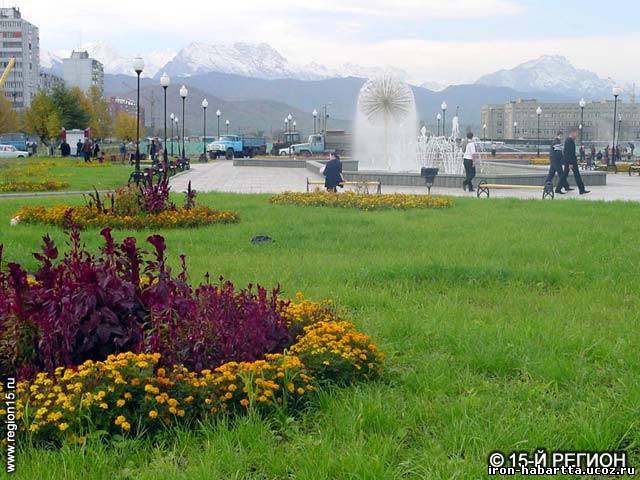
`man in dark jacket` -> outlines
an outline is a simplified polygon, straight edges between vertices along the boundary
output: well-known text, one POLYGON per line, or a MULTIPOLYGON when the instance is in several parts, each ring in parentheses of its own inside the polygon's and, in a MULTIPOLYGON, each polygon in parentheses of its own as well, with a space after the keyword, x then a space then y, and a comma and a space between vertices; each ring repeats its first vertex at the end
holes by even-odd
POLYGON ((570 168, 573 170, 575 181, 581 195, 590 192, 586 190, 579 171, 578 162, 576 156, 576 147, 575 142, 578 132, 578 128, 572 128, 564 143, 563 155, 565 164, 565 168, 561 180, 561 184, 566 184, 570 168))
POLYGON ((564 194, 562 187, 567 190, 571 189, 566 181, 563 184, 563 145, 562 132, 558 132, 557 135, 552 142, 549 153, 550 166, 548 175, 545 182, 547 183, 552 182, 557 173, 559 180, 556 186, 555 192, 559 194, 564 194))
POLYGON ((337 186, 341 186, 343 181, 342 176, 342 164, 339 155, 335 153, 330 154, 330 159, 325 166, 324 172, 323 173, 325 177, 325 188, 330 192, 337 192, 337 186))

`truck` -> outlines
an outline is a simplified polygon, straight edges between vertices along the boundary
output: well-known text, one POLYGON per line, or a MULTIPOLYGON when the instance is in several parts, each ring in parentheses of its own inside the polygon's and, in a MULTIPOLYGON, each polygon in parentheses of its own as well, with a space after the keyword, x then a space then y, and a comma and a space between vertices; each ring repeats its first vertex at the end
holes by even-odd
POLYGON ((289 147, 280 149, 279 155, 288 155, 299 154, 307 157, 314 155, 333 152, 341 154, 349 153, 351 149, 352 139, 352 135, 344 130, 334 129, 319 133, 315 133, 309 136, 306 143, 293 144, 289 147))
POLYGON ((279 155, 280 150, 287 148, 293 144, 301 143, 300 133, 296 131, 297 132, 285 132, 274 141, 271 149, 270 154, 275 156, 279 155))
POLYGON ((251 137, 236 135, 223 135, 216 141, 210 143, 207 147, 210 158, 216 158, 223 156, 228 159, 248 157, 252 158, 257 155, 262 155, 266 154, 267 145, 265 137, 251 137))

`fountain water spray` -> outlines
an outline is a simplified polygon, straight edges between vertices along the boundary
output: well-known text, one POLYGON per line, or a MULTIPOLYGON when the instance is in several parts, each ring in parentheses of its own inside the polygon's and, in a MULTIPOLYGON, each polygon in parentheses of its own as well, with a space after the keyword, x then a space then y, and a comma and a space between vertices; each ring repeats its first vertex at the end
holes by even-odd
POLYGON ((414 95, 409 86, 393 75, 385 75, 368 80, 361 89, 358 98, 355 134, 354 156, 360 163, 359 168, 365 170, 409 171, 417 171, 419 167, 415 150, 417 125, 414 95))

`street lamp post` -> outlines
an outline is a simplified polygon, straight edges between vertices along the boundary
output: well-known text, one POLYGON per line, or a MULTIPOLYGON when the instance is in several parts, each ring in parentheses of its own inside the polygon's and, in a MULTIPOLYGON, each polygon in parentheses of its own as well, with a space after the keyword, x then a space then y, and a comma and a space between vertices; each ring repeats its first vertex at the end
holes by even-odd
POLYGON ((586 101, 582 97, 579 102, 580 109, 581 109, 580 130, 580 143, 582 146, 583 142, 583 138, 584 122, 584 109, 586 105, 586 101))
MULTIPOLYGON (((175 130, 176 140, 178 140, 179 132, 179 120, 178 116, 175 116, 174 119, 175 126, 175 130)), ((179 155, 180 148, 180 144, 178 141, 176 156, 179 155)))
POLYGON ((317 132, 317 117, 318 113, 316 109, 314 109, 312 113, 313 117, 313 126, 314 124, 313 131, 315 135, 317 132))
POLYGON ((617 85, 613 87, 612 92, 614 96, 614 105, 613 128, 613 149, 612 154, 613 164, 615 164, 616 146, 616 126, 617 106, 618 96, 622 93, 622 89, 617 85))
POLYGON ((483 125, 483 142, 486 142, 486 135, 487 125, 485 122, 483 125))
POLYGON ((203 156, 205 163, 207 160, 206 139, 206 119, 207 121, 206 111, 208 106, 208 102, 206 98, 202 101, 203 115, 203 156))
POLYGON ((171 133, 171 155, 173 158, 174 152, 173 148, 174 128, 175 116, 172 112, 170 115, 171 133))
POLYGON ((134 181, 138 184, 141 178, 140 163, 140 151, 139 147, 140 125, 140 77, 144 67, 144 62, 142 58, 138 57, 133 60, 133 68, 137 75, 137 101, 136 106, 137 110, 136 115, 136 155, 135 164, 134 181))
POLYGON ((493 138, 495 128, 493 122, 493 114, 494 108, 492 107, 491 106, 489 110, 490 112, 490 124, 492 128, 491 133, 491 143, 493 143, 494 137, 493 138))
MULTIPOLYGON (((622 121, 622 115, 620 114, 618 114, 618 125, 617 140, 616 145, 619 141, 622 133, 622 125, 621 127, 622 121)), ((618 148, 617 146, 616 149, 616 155, 617 157, 618 148)))
POLYGON ((438 112, 436 119, 437 117, 437 136, 440 136, 440 124, 442 117, 443 116, 439 113, 438 112))
POLYGON ((540 118, 542 113, 542 109, 539 105, 536 110, 537 118, 537 155, 539 158, 540 154, 540 118))
POLYGON ((217 136, 219 139, 220 135, 220 122, 221 112, 219 109, 216 111, 217 121, 217 136))
POLYGON ((164 95, 164 141, 163 156, 165 171, 168 163, 167 127, 167 89, 170 84, 170 78, 165 71, 159 80, 163 89, 164 95))
POLYGON ((446 115, 447 105, 445 101, 443 101, 441 105, 442 115, 442 135, 446 137, 446 115))
POLYGON ((228 119, 225 121, 226 127, 226 133, 228 136, 229 132, 229 128, 230 122, 228 119))
POLYGON ((186 124, 185 108, 186 98, 188 94, 188 90, 184 84, 180 89, 179 93, 182 100, 182 113, 183 117, 182 126, 182 160, 186 159, 185 148, 185 122, 186 124))
POLYGON ((517 121, 514 121, 513 125, 514 127, 514 140, 517 140, 517 128, 518 124, 517 121))

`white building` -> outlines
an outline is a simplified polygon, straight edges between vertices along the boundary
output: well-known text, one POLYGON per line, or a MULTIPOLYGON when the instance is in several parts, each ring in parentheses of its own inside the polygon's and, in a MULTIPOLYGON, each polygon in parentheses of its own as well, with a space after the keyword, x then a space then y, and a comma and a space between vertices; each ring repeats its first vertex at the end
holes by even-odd
POLYGON ((70 58, 63 60, 63 78, 68 88, 78 87, 82 90, 86 92, 94 85, 98 87, 101 93, 104 91, 104 69, 102 63, 89 57, 88 52, 84 51, 77 51, 73 50, 70 58))
POLYGON ((6 67, 10 58, 15 57, 15 64, 4 86, 4 95, 11 100, 15 109, 21 109, 30 106, 32 98, 36 95, 40 85, 40 68, 39 31, 37 27, 22 18, 19 8, 14 7, 10 8, 0 8, 0 74, 6 67))

